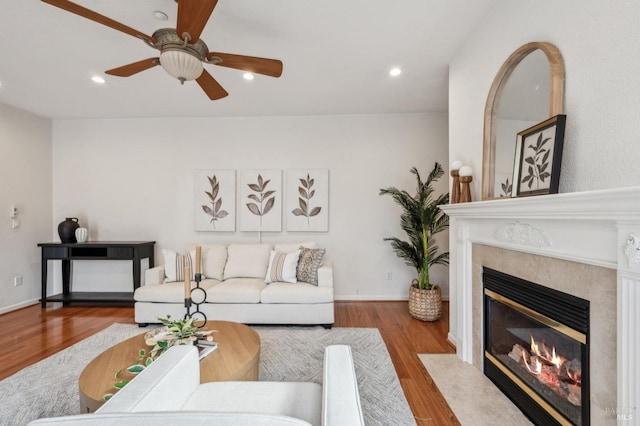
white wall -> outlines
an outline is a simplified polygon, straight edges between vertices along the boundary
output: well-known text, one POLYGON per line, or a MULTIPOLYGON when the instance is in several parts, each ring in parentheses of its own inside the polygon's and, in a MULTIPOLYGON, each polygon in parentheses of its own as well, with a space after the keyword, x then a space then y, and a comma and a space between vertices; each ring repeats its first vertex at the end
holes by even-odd
POLYGON ((640 175, 637 171, 640 157, 640 134, 638 130, 638 112, 640 108, 640 82, 637 71, 640 67, 640 50, 637 43, 640 38, 640 3, 636 0, 621 0, 611 3, 598 0, 567 0, 563 1, 543 0, 499 0, 460 50, 450 65, 449 132, 450 138, 449 153, 451 159, 458 158, 474 167, 474 200, 479 199, 481 186, 482 145, 484 108, 489 89, 498 70, 511 53, 523 44, 533 41, 546 41, 555 44, 563 54, 566 69, 565 108, 567 119, 559 192, 570 192, 640 185, 640 175))
POLYGON ((52 225, 51 144, 51 122, 26 112, 0 104, 0 295, 0 312, 6 312, 32 303, 40 297, 40 251, 36 244, 50 241, 52 225), (10 215, 12 206, 17 207, 20 226, 14 229, 10 215), (14 276, 23 276, 23 284, 19 287, 14 286, 14 276))
MULTIPOLYGON (((162 262, 160 252, 163 247, 181 251, 199 242, 258 242, 258 233, 233 232, 229 233, 195 232, 193 227, 194 171, 198 169, 248 169, 329 168, 329 233, 292 233, 284 231, 279 233, 263 233, 262 242, 317 240, 333 261, 337 299, 406 299, 410 282, 416 273, 395 256, 383 237, 403 235, 399 225, 399 209, 392 200, 378 196, 380 187, 394 186, 413 191, 415 184, 409 168, 416 165, 426 176, 436 161, 447 165, 447 115, 442 114, 423 114, 166 119, 55 120, 53 128, 53 214, 54 226, 66 217, 78 217, 82 226, 88 227, 91 240, 156 240, 156 264, 162 262), (387 281, 387 271, 393 278, 387 281)), ((74 264, 76 289, 126 291, 130 289, 130 267, 127 263, 93 261, 74 264)), ((448 270, 443 267, 435 267, 432 276, 444 285, 443 293, 448 294, 448 270)), ((446 177, 440 181, 439 192, 449 191, 446 177)), ((441 248, 447 250, 448 236, 443 232, 441 248)))

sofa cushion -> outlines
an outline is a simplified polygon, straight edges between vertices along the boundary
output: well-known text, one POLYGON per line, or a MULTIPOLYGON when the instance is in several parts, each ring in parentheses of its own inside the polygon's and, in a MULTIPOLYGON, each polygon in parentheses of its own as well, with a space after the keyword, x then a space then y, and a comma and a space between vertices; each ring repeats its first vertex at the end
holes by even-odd
POLYGON ((223 281, 225 265, 227 261, 227 247, 224 245, 202 245, 202 271, 205 277, 223 281))
POLYGON ((184 281, 184 268, 189 266, 191 273, 191 279, 194 280, 195 268, 195 250, 184 254, 177 253, 171 250, 163 249, 162 252, 164 260, 165 272, 167 282, 180 281, 184 281))
POLYGON ((302 246, 297 269, 297 280, 300 281, 309 283, 318 286, 318 269, 323 261, 324 256, 326 249, 309 249, 302 246))
POLYGON ((198 386, 185 403, 181 409, 190 411, 203 410, 218 412, 233 412, 252 413, 270 415, 282 415, 303 420, 313 425, 321 425, 322 399, 322 386, 316 383, 304 382, 258 382, 238 381, 236 382, 215 382, 205 383, 198 386))
POLYGON ((276 281, 293 283, 297 282, 296 276, 299 257, 300 255, 300 250, 297 250, 290 253, 286 253, 274 251, 271 251, 267 273, 264 281, 268 284, 276 281))
MULTIPOLYGON (((178 303, 184 303, 184 282, 169 282, 164 284, 154 285, 148 285, 142 286, 135 290, 134 295, 134 300, 140 302, 178 303)), ((219 284, 221 281, 210 279, 205 279, 200 282, 200 286, 209 292, 211 288, 219 284)))
POLYGON ((259 303, 261 298, 261 292, 267 286, 264 281, 264 278, 231 278, 220 283, 207 290, 207 302, 212 303, 259 303))
POLYGON ((308 242, 296 243, 291 243, 277 244, 274 246, 274 250, 280 252, 288 253, 293 252, 297 250, 301 247, 310 248, 318 248, 317 243, 313 241, 306 241, 308 242))
POLYGON ((289 283, 275 282, 270 284, 262 291, 261 298, 261 303, 278 304, 276 303, 289 304, 304 304, 327 303, 333 302, 333 287, 321 287, 302 282, 294 283, 289 283))
POLYGON ((232 244, 227 247, 228 255, 227 262, 224 269, 224 279, 235 278, 260 278, 264 281, 268 266, 271 248, 269 244, 232 244))

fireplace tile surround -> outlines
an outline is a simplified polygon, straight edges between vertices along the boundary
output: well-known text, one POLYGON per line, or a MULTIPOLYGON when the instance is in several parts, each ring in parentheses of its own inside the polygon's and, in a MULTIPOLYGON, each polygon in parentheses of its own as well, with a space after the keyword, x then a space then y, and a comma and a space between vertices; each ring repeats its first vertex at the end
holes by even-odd
POLYGON ((634 424, 639 424, 640 390, 640 271, 638 239, 640 235, 640 187, 486 201, 440 206, 450 217, 450 340, 456 345, 458 357, 482 371, 482 267, 486 266, 499 271, 589 300, 591 304, 591 424, 634 424))

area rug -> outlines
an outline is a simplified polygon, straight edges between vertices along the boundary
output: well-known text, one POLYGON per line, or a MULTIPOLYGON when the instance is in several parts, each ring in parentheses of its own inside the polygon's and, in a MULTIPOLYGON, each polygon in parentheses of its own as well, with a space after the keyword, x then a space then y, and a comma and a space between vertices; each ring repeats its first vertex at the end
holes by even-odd
MULTIPOLYGON (((377 329, 353 328, 336 328, 329 330, 313 327, 262 327, 255 327, 261 338, 260 380, 322 382, 323 355, 325 346, 333 344, 349 344, 352 350, 365 421, 367 425, 416 425, 413 416, 405 398, 387 349, 377 329)), ((66 349, 20 371, 7 379, 0 381, 0 424, 5 425, 24 425, 36 418, 76 414, 79 410, 78 378, 83 368, 98 354, 120 341, 142 332, 136 325, 115 324, 106 329, 66 349)))
POLYGON ((464 362, 454 354, 418 354, 420 359, 450 407, 462 425, 485 426, 505 425, 516 426, 533 425, 516 406, 485 376, 473 366, 464 362))

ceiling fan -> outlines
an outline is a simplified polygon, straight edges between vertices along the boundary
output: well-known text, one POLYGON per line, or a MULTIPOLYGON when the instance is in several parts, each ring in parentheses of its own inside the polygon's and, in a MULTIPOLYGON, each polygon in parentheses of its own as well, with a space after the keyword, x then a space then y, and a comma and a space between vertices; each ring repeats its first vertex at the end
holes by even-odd
POLYGON ((175 0, 178 4, 176 29, 170 28, 159 29, 149 36, 112 19, 67 0, 41 0, 47 3, 143 40, 149 46, 160 51, 159 57, 149 58, 106 71, 106 74, 123 77, 127 77, 161 64, 167 73, 181 82, 195 80, 211 100, 221 99, 229 94, 203 67, 203 63, 216 65, 279 78, 282 72, 283 64, 278 60, 216 52, 209 52, 207 45, 199 38, 218 1, 216 0, 175 0))

